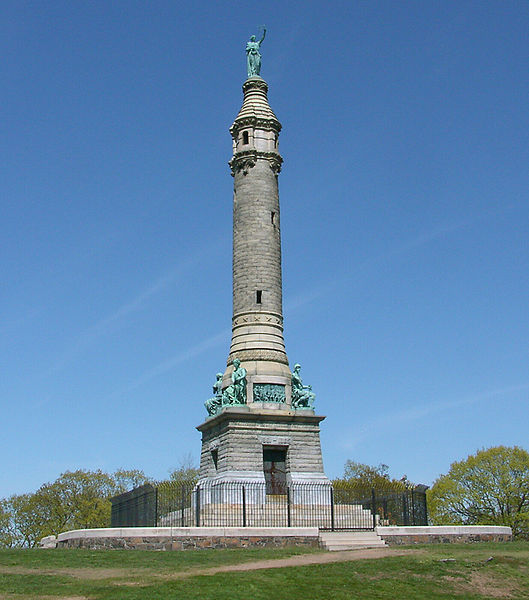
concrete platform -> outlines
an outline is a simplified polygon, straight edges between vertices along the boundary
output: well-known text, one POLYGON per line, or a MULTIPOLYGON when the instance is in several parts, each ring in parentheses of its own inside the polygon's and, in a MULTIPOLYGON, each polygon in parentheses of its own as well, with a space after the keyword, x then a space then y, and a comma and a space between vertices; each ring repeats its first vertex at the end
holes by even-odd
POLYGON ((413 526, 403 527, 381 526, 376 527, 375 532, 382 537, 388 545, 400 545, 434 543, 460 543, 490 541, 512 541, 512 528, 501 526, 484 525, 482 526, 413 526))
POLYGON ((363 548, 371 548, 386 547, 387 545, 381 537, 375 531, 359 531, 325 532, 321 531, 319 536, 320 540, 320 545, 324 548, 330 551, 336 551, 351 550, 363 548))
POLYGON ((52 548, 59 547, 105 549, 116 548, 133 549, 178 550, 209 548, 250 547, 280 547, 292 545, 321 546, 330 549, 344 549, 427 543, 449 543, 495 541, 503 542, 512 540, 512 531, 510 527, 494 526, 381 527, 373 531, 339 532, 321 531, 315 527, 199 527, 144 527, 87 529, 68 531, 55 536, 48 536, 40 542, 40 548, 52 548))

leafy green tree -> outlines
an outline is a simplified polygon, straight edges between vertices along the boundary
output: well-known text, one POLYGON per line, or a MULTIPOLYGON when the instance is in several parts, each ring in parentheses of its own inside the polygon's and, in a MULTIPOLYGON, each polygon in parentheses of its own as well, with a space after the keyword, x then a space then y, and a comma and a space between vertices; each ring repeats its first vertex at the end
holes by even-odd
POLYGON ((406 490, 407 486, 412 485, 405 476, 400 480, 392 479, 389 474, 389 469, 388 465, 382 463, 377 466, 372 466, 350 460, 347 460, 344 467, 344 474, 342 478, 334 480, 335 487, 341 488, 354 487, 360 489, 370 490, 373 488, 378 491, 383 491, 394 492, 406 490))
POLYGON ((110 476, 113 478, 115 487, 113 493, 115 495, 128 491, 146 484, 147 483, 152 483, 153 480, 149 477, 141 470, 133 469, 129 470, 123 469, 118 469, 110 476))
POLYGON ((3 547, 31 547, 35 545, 36 541, 47 534, 45 525, 38 512, 38 503, 35 499, 34 494, 22 494, 20 495, 13 495, 6 499, 2 500, 2 508, 3 512, 2 527, 0 534, 0 540, 3 547))
POLYGON ((110 523, 111 497, 150 481, 142 471, 119 469, 113 474, 107 474, 100 470, 94 471, 77 470, 72 472, 68 471, 60 475, 54 482, 44 484, 33 494, 14 495, 0 503, 0 547, 32 547, 43 537, 74 529, 108 527, 110 523))
POLYGON ((12 547, 12 541, 11 536, 9 530, 10 518, 9 511, 6 500, 0 500, 0 547, 12 547))
POLYGON ((529 538, 529 453, 523 448, 499 446, 481 450, 461 461, 452 464, 448 473, 439 477, 427 494, 430 518, 433 524, 490 524, 511 526, 515 536, 529 538))
POLYGON ((180 459, 178 467, 169 472, 169 481, 172 483, 194 485, 198 480, 199 470, 192 455, 191 454, 187 454, 180 459))

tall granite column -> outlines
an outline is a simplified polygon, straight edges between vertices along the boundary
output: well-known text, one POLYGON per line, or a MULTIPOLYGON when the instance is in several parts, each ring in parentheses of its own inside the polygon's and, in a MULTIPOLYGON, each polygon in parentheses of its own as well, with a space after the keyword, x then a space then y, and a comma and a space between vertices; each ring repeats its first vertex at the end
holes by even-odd
POLYGON ((230 163, 234 181, 233 216, 233 305, 232 338, 224 384, 230 384, 233 359, 239 358, 247 371, 247 404, 269 401, 283 401, 290 405, 290 374, 283 336, 280 218, 278 178, 282 160, 278 150, 278 138, 281 125, 267 102, 268 85, 261 77, 253 76, 243 84, 244 99, 242 107, 230 130, 233 140, 233 156, 230 163))
POLYGON ((233 142, 233 156, 229 162, 234 180, 233 213, 233 311, 231 344, 225 372, 217 374, 213 397, 205 403, 209 417, 197 428, 202 434, 200 482, 256 482, 265 483, 266 495, 284 493, 286 484, 311 482, 328 485, 329 481, 324 474, 318 424, 325 418, 314 413, 314 395, 310 387, 302 385, 297 364, 290 372, 283 336, 280 214, 278 187, 278 176, 282 162, 277 145, 281 125, 269 105, 267 97, 268 85, 259 75, 252 75, 243 84, 244 97, 242 106, 230 130, 233 142))

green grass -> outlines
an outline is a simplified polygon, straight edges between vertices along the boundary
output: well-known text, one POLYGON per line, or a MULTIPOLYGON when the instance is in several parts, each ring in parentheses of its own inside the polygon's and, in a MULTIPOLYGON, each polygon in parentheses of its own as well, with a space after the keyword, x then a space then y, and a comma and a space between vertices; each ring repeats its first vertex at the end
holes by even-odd
POLYGON ((293 546, 286 548, 265 548, 207 549, 196 551, 169 551, 113 550, 56 549, 50 550, 35 549, 29 550, 0 550, 0 566, 17 566, 37 569, 42 568, 51 569, 74 568, 78 569, 87 568, 93 569, 102 568, 109 569, 118 568, 174 571, 179 569, 202 568, 247 562, 255 560, 279 558, 321 551, 315 548, 293 546))
POLYGON ((229 565, 274 557, 279 558, 305 552, 302 548, 211 550, 176 552, 109 551, 66 550, 0 551, 0 598, 28 599, 57 598, 84 598, 92 600, 161 600, 169 599, 264 600, 427 599, 529 598, 529 543, 518 542, 507 544, 438 545, 414 547, 416 552, 402 556, 337 563, 300 566, 209 575, 188 573, 193 570, 212 566, 229 565), (189 576, 177 580, 178 574, 187 571, 189 576), (449 562, 442 562, 447 558, 456 559, 449 562))

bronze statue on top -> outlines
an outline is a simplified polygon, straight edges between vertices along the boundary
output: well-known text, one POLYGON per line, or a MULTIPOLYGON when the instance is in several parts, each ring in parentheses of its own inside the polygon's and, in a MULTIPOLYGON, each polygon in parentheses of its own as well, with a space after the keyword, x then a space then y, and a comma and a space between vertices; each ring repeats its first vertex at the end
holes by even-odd
POLYGON ((252 35, 246 46, 247 62, 247 72, 248 78, 255 76, 260 76, 261 63, 260 44, 264 41, 266 33, 266 29, 263 25, 262 28, 263 32, 260 40, 256 42, 256 36, 252 35))

